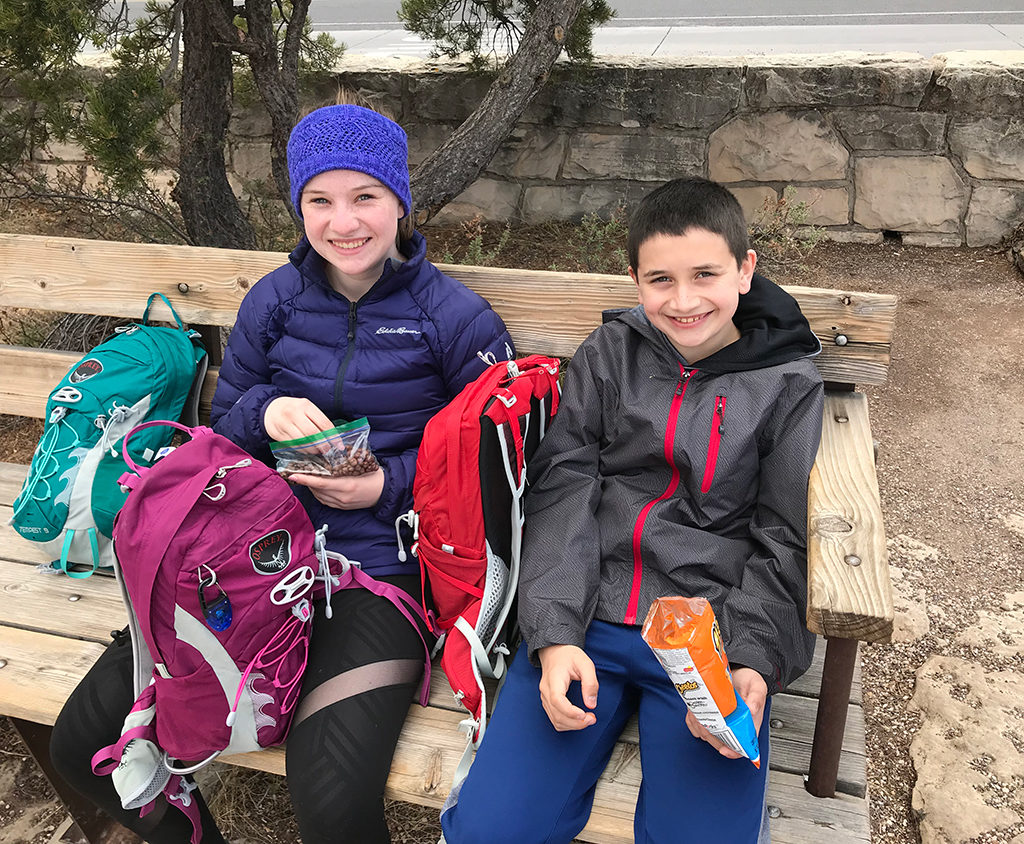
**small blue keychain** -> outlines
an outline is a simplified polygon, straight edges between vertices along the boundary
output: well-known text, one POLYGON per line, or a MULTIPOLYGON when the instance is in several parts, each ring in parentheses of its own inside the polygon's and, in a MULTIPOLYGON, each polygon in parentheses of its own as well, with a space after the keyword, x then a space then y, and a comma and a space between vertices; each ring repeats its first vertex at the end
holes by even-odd
POLYGON ((232 609, 230 601, 226 593, 217 583, 216 573, 206 564, 199 568, 199 580, 198 595, 200 604, 206 624, 217 633, 227 629, 232 624, 232 609), (207 600, 205 590, 216 586, 219 594, 211 600, 207 600), (205 568, 209 575, 205 580, 202 575, 202 571, 205 568))

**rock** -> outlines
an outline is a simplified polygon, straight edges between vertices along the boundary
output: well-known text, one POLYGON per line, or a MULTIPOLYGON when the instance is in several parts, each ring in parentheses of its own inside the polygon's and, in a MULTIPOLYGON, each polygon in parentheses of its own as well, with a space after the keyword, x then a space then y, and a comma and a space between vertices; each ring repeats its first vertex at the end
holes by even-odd
POLYGON ((827 229, 826 234, 830 240, 840 243, 849 243, 869 245, 875 245, 883 242, 884 238, 880 231, 866 231, 851 229, 827 229))
POLYGON ((231 168, 236 175, 243 180, 261 180, 268 181, 272 179, 271 158, 271 150, 270 143, 241 142, 234 145, 231 150, 231 168))
POLYGON ((944 63, 942 68, 935 76, 935 94, 928 104, 932 109, 980 115, 1004 116, 1008 110, 1008 104, 1024 101, 1024 55, 1019 51, 959 51, 934 58, 944 63))
POLYGON ((855 181, 857 195, 854 212, 854 221, 869 229, 920 232, 958 232, 961 208, 964 202, 965 185, 947 159, 920 156, 882 156, 857 159, 855 163, 855 181))
POLYGON ((664 133, 645 135, 610 135, 582 133, 573 135, 563 173, 565 178, 579 180, 610 179, 614 178, 641 181, 665 182, 668 172, 674 176, 703 175, 705 141, 701 138, 687 138, 664 133))
POLYGON ((977 622, 963 629, 955 640, 959 644, 977 647, 996 657, 1011 659, 1017 657, 1024 657, 1024 591, 1007 594, 997 611, 980 611, 977 622))
POLYGON ((849 199, 849 190, 844 188, 796 187, 792 198, 793 203, 804 202, 807 207, 807 213, 806 224, 817 226, 845 225, 850 222, 849 199))
POLYGON ((407 81, 410 98, 412 115, 419 120, 461 123, 475 110, 486 93, 493 79, 492 74, 473 73, 466 69, 446 68, 436 73, 417 73, 407 81))
POLYGON ((746 79, 747 103, 754 108, 765 109, 796 106, 835 106, 888 105, 914 109, 921 104, 937 64, 931 60, 914 55, 866 56, 823 54, 748 60, 746 79))
POLYGON ((833 131, 817 112, 773 113, 740 116, 729 121, 711 135, 708 155, 710 178, 723 182, 754 181, 813 182, 845 178, 849 155, 833 131))
POLYGON ((587 214, 595 214, 606 219, 618 212, 621 205, 631 209, 651 186, 627 182, 609 182, 563 186, 535 186, 526 188, 523 201, 522 216, 525 221, 552 220, 578 220, 587 214))
POLYGON ((967 241, 968 246, 998 245, 1018 227, 1024 219, 1024 186, 1015 188, 980 185, 973 190, 966 217, 967 241))
POLYGON ((962 160, 964 167, 970 175, 980 179, 999 179, 1020 181, 1024 172, 1024 120, 1013 117, 990 118, 974 121, 955 121, 950 125, 949 136, 950 150, 962 160))
POLYGON ((768 186, 757 186, 755 187, 738 187, 730 188, 731 193, 736 197, 740 204, 748 223, 758 218, 764 209, 766 202, 772 207, 778 202, 778 194, 776 190, 768 186))
POLYGON ((524 115, 526 122, 547 123, 553 120, 559 127, 589 125, 625 125, 639 127, 658 126, 670 128, 711 129, 741 106, 743 59, 716 59, 707 63, 682 63, 678 60, 661 60, 644 57, 606 63, 598 61, 586 69, 564 66, 556 67, 549 82, 542 89, 524 115))
POLYGON ((521 189, 519 185, 480 177, 471 185, 443 208, 433 219, 441 224, 468 219, 478 215, 487 220, 505 221, 515 216, 521 189))
POLYGON ((563 164, 567 142, 565 135, 549 129, 534 127, 528 130, 518 126, 502 144, 497 153, 486 168, 486 172, 496 175, 511 176, 516 179, 540 179, 555 180, 563 164))
MULTIPOLYGON (((419 123, 414 130, 408 136, 409 169, 414 169, 421 163, 449 137, 455 128, 455 124, 433 123, 419 123)), ((497 154, 501 156, 501 148, 497 154)))
POLYGON ((957 247, 963 245, 962 237, 958 234, 928 233, 903 232, 901 239, 903 244, 907 246, 921 246, 931 248, 944 248, 957 247))
POLYGON ((1003 517, 1003 521, 1007 528, 1024 538, 1024 512, 1014 512, 1008 514, 1003 517))
POLYGON ((914 694, 909 709, 921 713, 922 725, 911 746, 911 756, 917 775, 911 804, 919 820, 921 844, 955 844, 974 840, 984 834, 992 835, 1024 821, 1016 809, 1024 800, 1024 711, 1019 704, 1024 694, 1024 675, 1015 671, 992 672, 961 658, 931 656, 918 671, 914 694))
POLYGON ((842 136, 852 149, 859 150, 898 150, 939 152, 943 150, 945 132, 946 116, 940 113, 918 112, 879 108, 875 109, 839 110, 835 111, 835 120, 842 136))

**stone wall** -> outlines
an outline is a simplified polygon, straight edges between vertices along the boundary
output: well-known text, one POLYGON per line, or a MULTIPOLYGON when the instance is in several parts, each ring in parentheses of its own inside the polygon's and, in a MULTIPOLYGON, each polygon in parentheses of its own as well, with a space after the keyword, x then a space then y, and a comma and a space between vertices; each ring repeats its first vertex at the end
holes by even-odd
MULTIPOLYGON (((540 220, 577 218, 586 213, 608 214, 621 204, 629 205, 658 183, 680 175, 703 175, 729 184, 749 214, 789 186, 810 207, 810 221, 838 240, 873 242, 897 232, 907 244, 979 246, 998 243, 1024 220, 1024 53, 952 53, 928 58, 907 54, 875 55, 858 54, 661 61, 643 58, 599 63, 583 71, 560 66, 478 180, 442 212, 445 217, 540 220)), ((384 66, 348 56, 337 77, 392 109, 409 133, 413 166, 435 148, 473 109, 490 85, 490 77, 474 75, 459 65, 415 60, 384 66)), ((255 189, 250 180, 269 179, 269 120, 256 106, 238 112, 231 123, 230 159, 239 191, 255 189)), ((334 80, 325 80, 306 96, 314 104, 334 87, 334 80)))

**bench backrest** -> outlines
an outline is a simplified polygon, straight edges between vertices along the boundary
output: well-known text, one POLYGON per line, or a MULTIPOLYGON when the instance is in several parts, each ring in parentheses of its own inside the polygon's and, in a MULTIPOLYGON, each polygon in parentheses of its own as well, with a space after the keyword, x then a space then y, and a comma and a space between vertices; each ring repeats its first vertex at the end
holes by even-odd
MULTIPOLYGON (((232 326, 238 306, 248 289, 266 273, 287 261, 287 254, 198 247, 140 244, 40 236, 0 234, 0 305, 41 310, 140 318, 148 295, 159 290, 169 298, 184 321, 197 325, 232 326)), ((443 265, 442 269, 486 298, 504 319, 521 353, 535 352, 568 357, 601 321, 601 310, 636 304, 635 284, 626 276, 443 265)), ((892 295, 806 287, 785 286, 797 300, 824 348, 815 361, 826 382, 877 385, 887 380, 896 301, 892 295)), ((56 355, 8 347, 0 349, 4 372, 0 389, 0 413, 41 416, 48 392, 79 354, 56 355)), ((204 391, 207 409, 215 380, 215 372, 204 391)))

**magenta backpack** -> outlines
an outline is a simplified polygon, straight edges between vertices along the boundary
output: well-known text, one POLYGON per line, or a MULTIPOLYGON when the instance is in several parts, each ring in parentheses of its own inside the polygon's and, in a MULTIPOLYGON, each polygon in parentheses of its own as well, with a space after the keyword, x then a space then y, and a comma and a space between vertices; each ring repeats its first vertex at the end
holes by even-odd
POLYGON ((175 423, 151 422, 135 427, 124 439, 124 457, 131 470, 119 479, 131 492, 112 529, 117 573, 127 607, 134 655, 136 702, 127 718, 119 741, 95 754, 92 767, 97 774, 111 774, 125 809, 139 808, 145 814, 161 791, 193 820, 193 844, 200 838, 198 811, 189 793, 194 786, 183 778, 219 755, 252 751, 284 742, 291 721, 307 656, 314 584, 328 560, 314 551, 316 536, 306 512, 283 478, 222 436, 205 427, 189 428, 175 423), (146 426, 165 424, 178 428, 192 437, 148 468, 138 466, 128 454, 130 436, 146 426))

